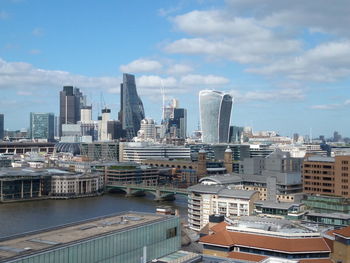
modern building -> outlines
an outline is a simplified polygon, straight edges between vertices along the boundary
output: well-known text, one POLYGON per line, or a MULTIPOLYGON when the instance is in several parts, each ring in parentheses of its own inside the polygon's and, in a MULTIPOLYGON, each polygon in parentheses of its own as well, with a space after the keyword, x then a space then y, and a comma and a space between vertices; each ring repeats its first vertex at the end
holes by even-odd
POLYGON ((159 160, 164 159, 190 160, 190 149, 186 147, 170 145, 162 144, 155 144, 144 142, 120 142, 120 153, 119 158, 120 156, 119 162, 136 162, 141 163, 141 161, 153 159, 157 159, 159 160))
POLYGON ((35 113, 31 112, 30 115, 30 138, 33 140, 41 140, 52 141, 54 138, 54 114, 52 113, 35 113))
POLYGON ((313 194, 335 196, 347 198, 350 198, 350 190, 349 186, 350 174, 350 155, 339 155, 334 157, 314 156, 306 156, 303 163, 302 177, 303 181, 303 189, 304 193, 313 194))
POLYGON ((0 153, 11 154, 21 154, 29 152, 38 152, 49 153, 53 153, 55 147, 55 143, 49 142, 0 142, 0 153))
POLYGON ((181 229, 179 217, 164 215, 130 212, 125 212, 112 215, 73 223, 61 226, 10 237, 0 240, 0 262, 8 262, 19 263, 30 262, 34 263, 45 262, 87 263, 108 262, 136 263, 141 262, 149 262, 175 252, 179 250, 181 246, 181 229))
POLYGON ((308 209, 318 213, 332 214, 333 213, 341 213, 350 214, 350 199, 342 197, 337 197, 322 195, 307 195, 305 199, 301 201, 308 207, 308 209))
POLYGON ((86 98, 78 88, 73 88, 73 86, 64 86, 62 91, 60 93, 60 134, 61 136, 62 128, 62 124, 75 124, 79 121, 80 121, 81 108, 85 106, 86 104, 86 98))
POLYGON ((99 137, 99 141, 107 141, 111 140, 111 139, 108 133, 108 121, 110 121, 110 116, 111 110, 107 108, 103 108, 105 109, 102 109, 102 117, 100 121, 99 122, 99 134, 98 132, 99 137))
POLYGON ((199 243, 203 245, 203 254, 226 257, 233 259, 244 259, 248 262, 289 262, 312 263, 331 263, 331 242, 328 241, 317 232, 308 229, 286 220, 267 219, 254 217, 244 217, 239 220, 233 220, 228 223, 223 221, 211 227, 209 234, 200 238, 199 243), (268 261, 268 258, 275 259, 268 261))
POLYGON ((229 133, 231 113, 233 99, 231 95, 217 91, 211 90, 202 90, 199 94, 200 113, 200 117, 202 132, 202 143, 228 143, 229 139, 229 133))
POLYGON ((149 118, 146 118, 141 121, 141 126, 139 131, 138 132, 138 139, 142 141, 151 141, 155 142, 156 140, 156 125, 154 120, 149 118))
POLYGON ((191 229, 198 231, 204 227, 205 225, 209 223, 209 216, 213 214, 220 214, 229 217, 236 217, 252 215, 254 210, 254 202, 259 199, 259 194, 257 191, 253 191, 230 189, 224 186, 216 185, 208 185, 201 183, 188 188, 189 193, 188 198, 188 222, 191 229))
POLYGON ((80 154, 85 157, 86 157, 91 161, 118 161, 119 159, 119 142, 94 142, 90 143, 81 143, 80 146, 80 154))
POLYGON ((0 114, 0 141, 4 139, 4 114, 0 114))
POLYGON ((180 138, 185 139, 187 134, 187 110, 183 108, 174 108, 173 111, 173 115, 168 121, 168 126, 167 133, 171 135, 169 136, 172 138, 180 138))
POLYGON ((121 100, 120 102, 121 108, 119 114, 119 120, 122 124, 122 127, 125 131, 127 140, 137 136, 137 133, 140 129, 140 123, 145 117, 144 109, 143 104, 137 93, 136 87, 135 76, 130 74, 123 74, 123 83, 121 83, 121 89, 120 96, 121 100))

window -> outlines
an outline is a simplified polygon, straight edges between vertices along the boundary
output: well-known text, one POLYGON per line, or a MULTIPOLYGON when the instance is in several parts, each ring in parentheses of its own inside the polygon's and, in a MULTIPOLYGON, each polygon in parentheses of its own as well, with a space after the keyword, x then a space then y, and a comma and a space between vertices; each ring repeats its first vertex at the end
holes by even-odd
POLYGON ((177 227, 172 227, 174 228, 167 229, 166 232, 166 238, 169 239, 175 237, 177 234, 177 227))

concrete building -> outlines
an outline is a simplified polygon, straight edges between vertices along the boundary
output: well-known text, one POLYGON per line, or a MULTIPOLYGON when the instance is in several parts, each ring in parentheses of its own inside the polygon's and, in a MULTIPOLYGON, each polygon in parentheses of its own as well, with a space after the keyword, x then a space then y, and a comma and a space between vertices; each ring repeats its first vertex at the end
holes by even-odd
POLYGON ((0 240, 0 262, 6 262, 21 263, 30 262, 34 263, 45 262, 85 263, 110 262, 120 262, 125 263, 148 262, 175 252, 181 248, 181 234, 180 221, 178 217, 132 212, 122 213, 73 223, 49 229, 37 231, 0 240))
POLYGON ((137 135, 137 139, 141 141, 148 141, 155 142, 156 140, 156 125, 154 120, 152 119, 146 118, 141 121, 141 125, 140 130, 139 130, 137 135))
POLYGON ((210 90, 202 90, 199 94, 200 113, 200 117, 202 133, 202 143, 228 143, 229 139, 229 133, 231 114, 233 99, 231 95, 223 93, 218 91, 210 90))
POLYGON ((159 160, 163 159, 186 160, 190 160, 190 149, 186 147, 162 144, 155 144, 144 142, 137 143, 135 142, 120 142, 120 149, 119 162, 136 162, 140 163, 145 160, 155 159, 159 160))
POLYGON ((120 105, 119 120, 121 122, 123 130, 125 130, 125 134, 127 139, 131 140, 133 138, 137 136, 137 132, 140 130, 140 126, 141 120, 145 118, 144 108, 141 100, 137 93, 135 78, 135 76, 130 74, 123 74, 123 83, 121 83, 120 101, 120 105))
POLYGON ((53 141, 54 137, 54 114, 52 113, 35 113, 31 112, 30 115, 30 138, 33 140, 40 140, 53 141))
POLYGON ((51 178, 51 196, 58 197, 56 198, 63 197, 75 197, 84 196, 95 195, 103 191, 104 182, 103 177, 98 174, 61 174, 59 175, 53 175, 51 178))
POLYGON ((0 142, 0 153, 11 154, 21 154, 29 152, 31 152, 54 153, 55 143, 49 142, 0 142))
POLYGON ((108 131, 108 121, 110 121, 110 116, 111 110, 106 108, 102 110, 102 117, 100 121, 99 122, 99 130, 98 134, 99 138, 99 141, 107 141, 111 140, 111 136, 109 136, 108 131))
POLYGON ((188 222, 191 229, 198 231, 204 227, 205 225, 209 223, 209 215, 216 214, 220 214, 229 217, 233 217, 251 215, 253 214, 254 204, 259 198, 259 193, 256 191, 251 191, 230 189, 224 186, 214 185, 206 185, 201 183, 188 188, 189 193, 188 200, 188 222))
POLYGON ((305 193, 312 194, 335 196, 350 198, 349 179, 350 181, 350 155, 339 155, 334 157, 312 156, 306 156, 303 163, 302 177, 303 179, 303 190, 305 193))

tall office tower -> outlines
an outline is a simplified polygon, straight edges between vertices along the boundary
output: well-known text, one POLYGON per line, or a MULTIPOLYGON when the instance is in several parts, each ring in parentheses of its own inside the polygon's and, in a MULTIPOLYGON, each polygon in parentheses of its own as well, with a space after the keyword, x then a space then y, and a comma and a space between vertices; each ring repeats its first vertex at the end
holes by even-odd
POLYGON ((3 140, 4 136, 4 114, 0 114, 0 140, 3 140))
POLYGON ((85 106, 86 102, 86 98, 78 88, 73 88, 73 86, 64 86, 62 91, 60 93, 60 136, 62 133, 62 124, 76 124, 79 120, 80 122, 80 109, 85 106))
POLYGON ((54 139, 54 114, 52 113, 35 113, 31 112, 30 115, 30 138, 33 139, 38 140, 36 139, 51 141, 54 139))
POLYGON ((202 139, 203 143, 227 143, 229 139, 229 130, 231 114, 233 99, 231 95, 217 91, 209 90, 203 90, 199 92, 200 115, 201 124, 202 132, 202 139))
POLYGON ((182 108, 175 108, 174 107, 172 116, 173 117, 168 120, 168 132, 172 138, 180 138, 184 139, 186 138, 187 130, 187 110, 182 108))
POLYGON ((119 120, 122 124, 123 130, 125 130, 125 134, 127 139, 131 139, 137 136, 137 132, 140 130, 140 126, 141 120, 145 118, 145 116, 143 104, 137 93, 135 81, 135 76, 130 74, 123 74, 123 83, 121 83, 121 94, 120 92, 121 99, 120 106, 121 104, 121 109, 119 113, 119 120))
POLYGON ((102 141, 106 141, 111 140, 108 135, 108 123, 110 120, 110 116, 111 110, 107 108, 104 108, 102 111, 102 117, 100 121, 99 122, 99 140, 102 141))

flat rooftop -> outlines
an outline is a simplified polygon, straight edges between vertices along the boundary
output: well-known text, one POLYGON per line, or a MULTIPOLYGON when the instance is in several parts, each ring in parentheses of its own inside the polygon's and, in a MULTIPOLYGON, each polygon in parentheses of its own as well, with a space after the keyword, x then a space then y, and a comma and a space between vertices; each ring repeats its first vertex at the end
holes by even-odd
POLYGON ((125 212, 107 216, 95 218, 55 227, 4 238, 0 239, 0 262, 4 262, 27 255, 35 254, 44 251, 61 247, 63 247, 82 241, 90 240, 94 238, 121 231, 129 230, 152 223, 167 220, 170 216, 149 213, 129 212, 125 212))

